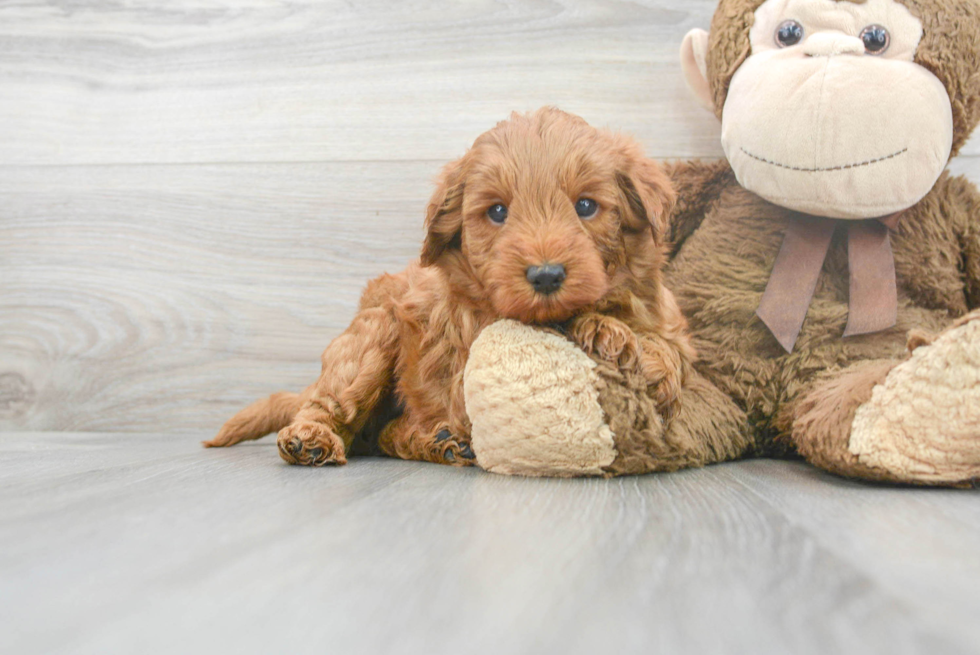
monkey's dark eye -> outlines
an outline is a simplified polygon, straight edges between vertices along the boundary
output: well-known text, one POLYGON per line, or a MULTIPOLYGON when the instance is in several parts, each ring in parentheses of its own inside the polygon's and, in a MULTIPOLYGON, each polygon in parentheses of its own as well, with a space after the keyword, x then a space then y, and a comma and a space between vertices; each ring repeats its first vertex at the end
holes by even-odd
POLYGON ((879 25, 872 25, 867 27, 861 32, 860 36, 868 53, 874 55, 879 55, 884 53, 888 48, 890 44, 890 35, 886 28, 879 25))
POLYGON ((597 202, 588 198, 581 198, 575 203, 575 207, 577 215, 584 220, 592 219, 597 214, 599 206, 597 202))
POLYGON ((501 204, 496 204, 488 209, 486 213, 489 219, 496 224, 502 224, 506 221, 508 214, 508 210, 506 206, 501 204))
POLYGON ((782 48, 794 46, 802 41, 804 34, 804 28, 800 23, 794 20, 787 20, 780 24, 776 31, 775 38, 777 45, 782 48))

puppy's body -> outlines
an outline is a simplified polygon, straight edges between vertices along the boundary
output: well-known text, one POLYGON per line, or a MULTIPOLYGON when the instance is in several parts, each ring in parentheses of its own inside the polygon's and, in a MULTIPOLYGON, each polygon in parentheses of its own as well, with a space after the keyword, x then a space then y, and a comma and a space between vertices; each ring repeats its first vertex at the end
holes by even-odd
POLYGON ((516 115, 480 137, 465 157, 445 167, 428 212, 421 260, 398 275, 385 275, 369 283, 351 326, 325 349, 320 379, 300 395, 278 394, 250 406, 231 419, 208 446, 226 446, 280 429, 279 450, 285 461, 306 464, 343 463, 358 433, 376 431, 380 450, 391 456, 462 465, 472 462, 462 384, 469 348, 484 327, 503 317, 556 328, 588 351, 627 367, 640 367, 667 418, 677 407, 679 390, 693 356, 678 307, 661 284, 663 220, 675 200, 666 176, 630 139, 592 128, 578 118, 550 108, 529 115, 516 115))

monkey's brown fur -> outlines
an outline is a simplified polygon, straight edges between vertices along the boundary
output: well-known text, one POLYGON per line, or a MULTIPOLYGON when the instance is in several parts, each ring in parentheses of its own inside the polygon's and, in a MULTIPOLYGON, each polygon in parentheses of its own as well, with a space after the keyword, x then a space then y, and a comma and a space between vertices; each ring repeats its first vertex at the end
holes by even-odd
POLYGON ((556 327, 599 360, 609 362, 614 375, 627 375, 648 401, 645 411, 670 418, 678 407, 679 392, 694 357, 679 309, 661 283, 664 219, 676 200, 663 169, 643 156, 638 146, 626 137, 594 129, 580 119, 552 108, 529 115, 516 115, 480 137, 466 155, 445 167, 428 210, 421 260, 398 275, 385 275, 369 283, 352 324, 323 352, 321 378, 301 394, 277 394, 236 414, 206 446, 226 446, 279 429, 279 453, 292 464, 344 463, 357 435, 379 427, 378 447, 389 456, 460 465, 473 463, 462 385, 468 350, 483 328, 502 317, 556 327), (536 293, 527 280, 527 268, 547 262, 564 264, 568 276, 559 292, 547 296, 536 293), (579 219, 573 205, 580 196, 595 200, 602 209, 593 219, 579 219), (509 215, 503 227, 488 220, 487 209, 499 203, 508 206, 509 215))
POLYGON ((751 437, 738 408, 720 391, 696 372, 690 372, 684 379, 679 410, 669 421, 665 420, 642 374, 606 361, 597 360, 599 402, 613 435, 616 454, 614 461, 603 469, 606 476, 629 475, 653 472, 669 472, 734 459, 745 453, 751 444, 751 437))
MULTIPOLYGON (((791 446, 816 465, 843 475, 898 482, 919 482, 902 475, 865 466, 848 449, 848 437, 855 412, 893 367, 907 358, 907 345, 922 345, 922 332, 939 333, 980 305, 980 195, 969 181, 944 173, 929 195, 906 213, 892 238, 899 292, 898 325, 884 332, 842 339, 848 312, 848 269, 846 232, 838 230, 823 268, 814 298, 793 353, 786 354, 756 314, 791 212, 767 202, 738 185, 729 164, 688 162, 668 167, 680 197, 667 236, 674 245, 666 281, 689 319, 700 360, 697 369, 725 394, 710 403, 712 412, 726 408, 735 419, 726 429, 734 434, 743 423, 749 425, 756 445, 745 452, 772 452, 791 446)), ((922 21, 925 33, 915 61, 933 72, 947 88, 953 105, 955 153, 980 121, 980 6, 972 1, 900 0, 922 21)), ((750 52, 749 33, 754 12, 764 0, 722 0, 712 23, 707 70, 717 112, 721 117, 731 78, 750 52)))

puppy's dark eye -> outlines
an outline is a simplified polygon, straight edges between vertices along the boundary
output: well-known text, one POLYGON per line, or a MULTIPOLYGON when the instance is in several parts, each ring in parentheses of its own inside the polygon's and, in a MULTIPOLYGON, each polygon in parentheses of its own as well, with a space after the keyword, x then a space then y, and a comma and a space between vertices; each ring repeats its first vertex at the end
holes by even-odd
POLYGON ((489 208, 486 213, 489 219, 496 224, 502 224, 506 221, 508 214, 508 210, 506 206, 501 204, 497 204, 489 208))
POLYGON ((593 218, 597 214, 599 207, 596 201, 588 198, 581 198, 576 202, 575 207, 578 216, 585 220, 593 218))
POLYGON ((798 44, 802 41, 804 34, 804 28, 800 23, 794 20, 787 20, 780 24, 776 31, 775 38, 777 45, 782 48, 794 46, 798 44))
POLYGON ((861 32, 860 36, 868 53, 872 55, 879 55, 884 53, 888 48, 890 44, 890 35, 886 28, 879 25, 872 25, 867 27, 861 32))

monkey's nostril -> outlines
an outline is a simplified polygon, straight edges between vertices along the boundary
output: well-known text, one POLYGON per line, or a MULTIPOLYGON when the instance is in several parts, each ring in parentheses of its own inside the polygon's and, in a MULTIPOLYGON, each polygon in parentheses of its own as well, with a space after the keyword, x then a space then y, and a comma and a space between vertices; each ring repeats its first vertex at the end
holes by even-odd
POLYGON ((549 295, 559 290, 566 278, 566 272, 564 266, 560 264, 545 264, 541 266, 532 266, 527 268, 526 273, 526 277, 537 293, 545 295, 549 295))

